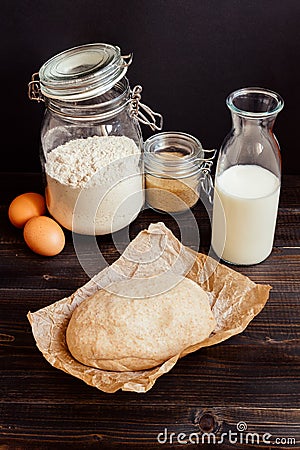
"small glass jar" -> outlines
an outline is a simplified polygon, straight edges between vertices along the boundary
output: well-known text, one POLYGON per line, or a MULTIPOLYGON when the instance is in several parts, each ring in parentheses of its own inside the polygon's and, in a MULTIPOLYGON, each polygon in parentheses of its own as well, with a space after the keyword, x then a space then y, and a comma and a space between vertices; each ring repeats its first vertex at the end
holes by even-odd
POLYGON ((144 147, 145 180, 146 194, 146 201, 149 207, 159 212, 170 213, 181 213, 195 206, 199 199, 201 186, 209 196, 212 183, 210 176, 210 170, 215 154, 215 150, 204 150, 198 139, 186 133, 180 132, 164 132, 155 134, 146 140, 144 147))
POLYGON ((153 130, 161 128, 161 123, 157 126, 156 119, 162 122, 162 117, 140 102, 142 87, 136 86, 132 91, 125 75, 132 60, 132 55, 122 56, 119 47, 100 43, 94 43, 71 48, 56 55, 43 64, 38 73, 33 75, 32 80, 29 84, 29 95, 30 99, 44 102, 46 107, 41 129, 41 161, 44 177, 47 207, 51 215, 65 228, 81 234, 100 235, 115 232, 130 224, 137 216, 144 204, 143 151, 143 140, 139 122, 148 124, 153 130), (143 114, 148 113, 150 120, 143 114))

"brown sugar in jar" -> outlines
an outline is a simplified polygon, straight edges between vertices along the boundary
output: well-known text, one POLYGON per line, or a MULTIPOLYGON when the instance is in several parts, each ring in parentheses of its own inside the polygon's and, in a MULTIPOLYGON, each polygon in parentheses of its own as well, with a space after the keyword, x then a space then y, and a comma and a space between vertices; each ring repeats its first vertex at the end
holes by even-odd
POLYGON ((198 202, 200 195, 201 183, 206 175, 209 175, 209 170, 212 163, 212 158, 205 159, 204 151, 198 139, 188 134, 179 132, 164 132, 152 136, 145 142, 144 151, 145 175, 146 201, 149 207, 160 212, 173 213, 180 213, 193 207, 198 202))

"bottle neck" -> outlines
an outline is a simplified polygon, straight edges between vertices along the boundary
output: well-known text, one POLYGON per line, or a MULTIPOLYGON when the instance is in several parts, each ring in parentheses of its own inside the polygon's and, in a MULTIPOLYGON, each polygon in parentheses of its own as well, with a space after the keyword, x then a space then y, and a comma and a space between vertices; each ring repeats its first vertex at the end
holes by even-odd
POLYGON ((251 131, 251 133, 255 127, 259 129, 264 130, 269 133, 273 133, 273 128, 277 115, 278 114, 262 118, 252 117, 250 116, 246 117, 235 112, 231 111, 232 121, 233 127, 235 131, 239 132, 243 132, 246 134, 251 131))
POLYGON ((264 129, 271 133, 275 121, 278 114, 282 109, 284 104, 283 99, 278 94, 273 91, 261 88, 244 88, 233 92, 226 98, 226 103, 231 113, 232 117, 233 126, 235 130, 243 130, 246 132, 256 127, 257 128, 264 129))

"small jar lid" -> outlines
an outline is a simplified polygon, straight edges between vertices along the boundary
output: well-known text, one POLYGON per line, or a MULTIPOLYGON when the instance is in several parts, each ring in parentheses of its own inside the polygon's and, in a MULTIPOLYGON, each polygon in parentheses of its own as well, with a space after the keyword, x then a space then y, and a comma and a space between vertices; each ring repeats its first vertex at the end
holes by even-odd
POLYGON ((202 164, 204 160, 204 151, 200 142, 198 139, 186 133, 180 132, 162 132, 154 135, 147 139, 144 144, 144 158, 145 172, 155 176, 175 178, 175 177, 182 178, 192 176, 198 173, 201 169, 202 164))
POLYGON ((63 100, 83 100, 92 98, 103 94, 112 88, 119 80, 125 76, 128 67, 132 59, 132 55, 126 56, 121 56, 120 47, 102 43, 93 43, 71 48, 56 55, 43 64, 39 71, 40 86, 42 94, 46 97, 63 100), (131 58, 127 62, 126 58, 131 58))

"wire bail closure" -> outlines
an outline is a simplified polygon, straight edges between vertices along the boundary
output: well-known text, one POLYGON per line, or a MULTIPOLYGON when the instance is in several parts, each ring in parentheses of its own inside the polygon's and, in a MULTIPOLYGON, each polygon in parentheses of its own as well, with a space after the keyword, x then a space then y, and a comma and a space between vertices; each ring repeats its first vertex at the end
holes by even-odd
POLYGON ((131 64, 133 60, 133 53, 129 53, 128 55, 121 56, 121 57, 123 61, 123 65, 122 63, 121 67, 129 67, 131 64))
POLYGON ((213 197, 214 185, 211 174, 211 168, 213 164, 213 161, 216 155, 217 151, 216 149, 212 149, 208 150, 203 149, 204 155, 208 153, 208 157, 206 158, 199 158, 198 160, 201 166, 201 171, 202 175, 200 179, 200 183, 203 190, 207 196, 210 204, 213 204, 213 197))
MULTIPOLYGON (((153 131, 157 130, 161 132, 163 124, 163 119, 162 115, 158 113, 153 111, 150 107, 141 102, 141 96, 142 88, 139 84, 133 88, 131 93, 129 102, 131 107, 131 113, 132 117, 136 117, 139 122, 149 126, 153 131)), ((29 99, 39 102, 44 102, 45 100, 41 90, 39 77, 39 73, 37 72, 32 75, 31 81, 28 84, 28 95, 29 99)), ((122 57, 125 61, 128 59, 128 61, 123 65, 128 66, 132 63, 133 56, 134 55, 130 54, 122 57)))
POLYGON ((39 76, 39 73, 37 72, 33 74, 31 80, 28 84, 28 96, 30 100, 34 100, 38 102, 45 101, 44 98, 43 94, 41 92, 39 76))
POLYGON ((131 108, 131 115, 136 118, 139 122, 149 126, 153 131, 157 130, 160 131, 162 130, 163 122, 163 118, 161 114, 155 112, 149 107, 141 102, 141 98, 142 86, 138 85, 132 89, 130 102, 131 108), (149 117, 148 119, 147 114, 149 117))

